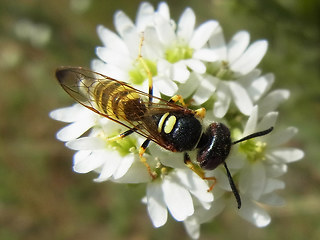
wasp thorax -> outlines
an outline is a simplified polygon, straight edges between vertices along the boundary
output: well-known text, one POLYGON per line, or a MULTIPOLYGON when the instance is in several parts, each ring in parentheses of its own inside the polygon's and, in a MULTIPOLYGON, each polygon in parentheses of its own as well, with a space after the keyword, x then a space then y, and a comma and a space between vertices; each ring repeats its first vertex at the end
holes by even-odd
POLYGON ((231 141, 230 132, 228 128, 224 124, 220 123, 213 123, 208 126, 205 132, 202 136, 200 141, 198 145, 199 150, 198 152, 197 159, 202 169, 212 170, 225 161, 230 151, 231 145, 231 141))

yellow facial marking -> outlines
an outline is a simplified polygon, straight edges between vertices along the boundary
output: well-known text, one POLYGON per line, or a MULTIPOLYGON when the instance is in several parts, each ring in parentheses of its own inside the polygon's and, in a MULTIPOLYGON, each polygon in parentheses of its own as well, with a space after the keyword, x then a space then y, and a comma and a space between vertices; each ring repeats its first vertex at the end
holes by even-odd
POLYGON ((168 112, 163 115, 162 116, 158 124, 158 132, 160 133, 162 129, 163 124, 169 114, 168 112))
POLYGON ((167 120, 165 125, 164 128, 164 132, 167 134, 171 132, 176 122, 176 117, 174 116, 170 116, 167 120))

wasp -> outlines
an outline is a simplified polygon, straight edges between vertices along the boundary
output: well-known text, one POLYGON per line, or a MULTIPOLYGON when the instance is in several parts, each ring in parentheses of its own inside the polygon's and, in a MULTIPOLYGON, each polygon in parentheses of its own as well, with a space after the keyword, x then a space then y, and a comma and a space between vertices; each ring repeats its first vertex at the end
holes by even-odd
POLYGON ((156 173, 152 171, 149 165, 143 155, 151 141, 157 144, 167 150, 174 152, 184 152, 184 163, 192 170, 199 175, 202 179, 215 180, 214 177, 205 177, 204 170, 212 170, 221 164, 224 164, 231 188, 237 201, 239 209, 241 206, 241 199, 225 161, 230 151, 232 145, 253 138, 267 134, 272 131, 273 127, 261 132, 257 132, 236 141, 231 141, 230 132, 227 126, 221 123, 215 122, 206 127, 203 126, 203 119, 205 115, 205 109, 203 108, 196 110, 189 109, 185 104, 181 96, 177 95, 173 96, 170 100, 165 100, 152 95, 153 88, 151 76, 149 79, 149 94, 132 87, 126 83, 80 67, 61 67, 56 70, 56 77, 64 90, 73 98, 83 106, 102 116, 118 123, 127 128, 127 130, 115 137, 108 139, 110 141, 123 138, 133 133, 137 133, 146 139, 140 147, 139 152, 140 158, 146 167, 151 177, 156 179, 156 173), (197 164, 191 161, 187 151, 197 150, 197 164))

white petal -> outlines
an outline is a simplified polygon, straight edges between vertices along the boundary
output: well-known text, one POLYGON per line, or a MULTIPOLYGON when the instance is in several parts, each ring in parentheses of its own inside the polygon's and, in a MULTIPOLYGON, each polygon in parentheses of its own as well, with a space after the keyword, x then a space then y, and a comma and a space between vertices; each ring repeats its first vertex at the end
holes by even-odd
POLYGON ((122 53, 122 54, 127 55, 129 54, 127 47, 124 42, 118 35, 101 25, 98 25, 97 30, 97 32, 104 46, 122 53))
POLYGON ((72 123, 61 129, 57 132, 56 136, 58 140, 63 141, 70 141, 75 139, 79 137, 94 125, 94 122, 92 121, 78 121, 73 123, 72 123))
POLYGON ((243 75, 248 73, 254 69, 260 62, 265 54, 267 50, 268 43, 264 40, 259 40, 261 41, 257 41, 250 45, 250 46, 243 54, 243 55, 230 64, 230 68, 235 72, 237 72, 243 74, 243 75))
POLYGON ((160 2, 158 6, 157 12, 166 20, 169 21, 170 19, 170 14, 169 7, 166 2, 160 2))
POLYGON ((186 82, 186 81, 189 77, 190 73, 187 68, 185 64, 181 61, 178 62, 173 64, 171 70, 171 76, 172 80, 174 80, 182 83, 186 82))
POLYGON ((131 30, 135 28, 135 26, 133 22, 131 20, 125 13, 121 11, 117 11, 114 15, 114 23, 116 30, 122 38, 125 34, 125 32, 131 31, 131 30))
POLYGON ((109 77, 116 79, 120 81, 128 81, 129 77, 128 74, 127 69, 110 64, 107 64, 102 61, 98 59, 95 59, 91 61, 91 68, 93 71, 98 72, 109 77))
POLYGON ((206 67, 204 63, 199 60, 195 59, 186 59, 188 60, 183 60, 183 63, 187 65, 190 69, 196 72, 201 74, 205 73, 206 69, 206 67))
POLYGON ((184 221, 184 225, 187 232, 189 236, 193 239, 199 239, 200 235, 200 225, 197 219, 192 217, 189 218, 188 218, 184 221))
POLYGON ((228 82, 228 83, 230 90, 231 93, 233 97, 234 101, 235 104, 242 113, 249 116, 252 110, 253 106, 252 102, 245 89, 239 84, 235 82, 232 81, 228 82))
POLYGON ((123 157, 122 157, 119 165, 117 169, 113 175, 114 179, 118 179, 124 176, 127 172, 131 166, 134 160, 134 158, 133 154, 129 154, 123 157))
POLYGON ((139 160, 135 160, 132 164, 131 166, 125 174, 121 178, 113 179, 113 182, 122 183, 128 183, 133 184, 150 182, 151 181, 151 177, 148 172, 145 166, 139 160))
POLYGON ((176 37, 175 36, 174 30, 170 24, 170 22, 165 20, 164 18, 158 15, 155 15, 155 23, 157 32, 159 39, 165 46, 169 46, 174 42, 176 37))
POLYGON ((182 14, 180 18, 178 23, 177 36, 181 39, 187 43, 188 43, 193 33, 196 18, 194 13, 192 9, 190 8, 186 8, 184 12, 182 14))
POLYGON ((193 59, 194 58, 204 61, 212 62, 216 61, 221 60, 221 58, 217 53, 215 50, 206 48, 202 48, 200 49, 195 51, 193 55, 193 59))
POLYGON ((162 93, 168 96, 173 96, 176 92, 178 89, 177 85, 172 81, 169 80, 171 79, 158 77, 156 79, 155 77, 154 88, 156 89, 162 93))
POLYGON ((115 65, 115 66, 127 68, 132 65, 132 61, 127 54, 124 54, 117 51, 117 49, 113 49, 104 47, 97 47, 96 49, 96 53, 98 57, 106 63, 115 65))
POLYGON ((245 199, 243 199, 241 208, 239 211, 239 215, 246 220, 250 222, 258 227, 264 227, 268 225, 271 221, 271 219, 269 215, 266 211, 259 207, 255 204, 249 200, 245 199))
POLYGON ((92 113, 91 111, 79 104, 75 104, 73 105, 68 107, 62 108, 57 109, 50 112, 49 115, 51 118, 55 120, 69 123, 74 122, 80 119, 86 118, 91 119, 93 114, 92 113))
POLYGON ((142 2, 139 7, 137 14, 136 21, 136 25, 138 29, 138 31, 144 31, 144 30, 152 21, 152 17, 154 13, 154 9, 152 5, 150 3, 146 2, 142 2))
POLYGON ((179 85, 179 88, 177 94, 181 95, 185 98, 189 97, 192 93, 193 94, 198 87, 200 82, 199 81, 197 76, 199 76, 191 71, 190 76, 186 82, 182 84, 179 85))
POLYGON ((204 103, 206 101, 213 95, 215 91, 219 81, 217 78, 213 77, 210 75, 197 75, 198 81, 200 83, 198 88, 194 94, 193 97, 194 102, 195 100, 195 104, 200 105, 204 103))
POLYGON ((248 91, 250 96, 253 101, 254 102, 255 102, 261 98, 261 96, 269 90, 274 81, 274 75, 272 74, 266 74, 254 80, 247 90, 248 91))
POLYGON ((259 107, 259 116, 263 116, 268 112, 276 110, 276 109, 281 103, 289 98, 290 94, 291 93, 287 90, 275 90, 270 93, 258 103, 259 107))
MULTIPOLYGON (((269 127, 274 127, 276 123, 278 115, 278 112, 268 112, 270 113, 266 114, 258 124, 256 128, 256 131, 261 131, 271 128, 269 127)), ((265 140, 267 136, 263 136, 263 137, 265 140)))
POLYGON ((272 194, 267 194, 262 196, 259 200, 259 202, 265 204, 273 206, 283 206, 285 203, 284 199, 276 194, 274 193, 270 193, 272 194))
POLYGON ((214 115, 219 118, 225 117, 224 116, 228 110, 230 105, 231 99, 230 95, 231 95, 229 88, 222 82, 220 82, 218 88, 216 92, 217 96, 217 100, 214 104, 214 115))
POLYGON ((271 151, 270 155, 275 158, 281 163, 289 163, 297 161, 303 158, 304 156, 304 152, 301 150, 296 148, 292 148, 286 147, 288 148, 279 148, 271 151))
POLYGON ((95 150, 104 149, 106 146, 106 141, 98 137, 83 137, 81 138, 72 140, 66 143, 66 146, 71 149, 76 150, 95 150))
POLYGON ((167 219, 167 211, 162 190, 161 185, 159 182, 155 181, 156 182, 149 183, 147 186, 147 204, 148 213, 155 228, 156 227, 160 227, 164 225, 166 223, 167 219))
POLYGON ((191 196, 189 192, 183 187, 179 184, 179 180, 171 174, 171 175, 166 176, 163 181, 162 188, 164 195, 164 199, 167 206, 171 214, 177 221, 181 221, 185 220, 188 216, 191 216, 194 212, 193 204, 191 196))
POLYGON ((104 164, 102 165, 102 169, 98 177, 99 178, 94 179, 95 182, 100 182, 108 180, 114 173, 118 167, 120 163, 120 159, 118 154, 116 153, 110 153, 106 158, 106 154, 104 157, 104 164), (113 155, 114 157, 111 156, 113 155))
MULTIPOLYGON (((95 151, 93 152, 85 158, 81 160, 76 160, 75 158, 74 162, 78 162, 73 166, 73 170, 78 173, 87 173, 96 169, 102 166, 102 165, 105 161, 105 152, 103 151, 95 151)), ((83 157, 83 156, 78 155, 74 155, 74 158, 83 157)))
POLYGON ((285 183, 283 181, 276 179, 269 178, 266 182, 266 183, 263 193, 264 194, 270 193, 276 190, 283 189, 285 188, 285 183))
POLYGON ((297 128, 293 127, 288 127, 288 128, 280 130, 275 131, 274 133, 267 136, 266 137, 266 142, 268 142, 268 146, 271 147, 278 146, 288 142, 293 136, 297 134, 298 130, 297 128))
POLYGON ((194 49, 199 49, 203 47, 208 41, 216 27, 218 27, 218 22, 213 20, 209 20, 209 21, 203 23, 195 30, 193 35, 189 43, 189 46, 194 49))
POLYGON ((239 183, 239 189, 241 193, 244 193, 251 198, 255 200, 258 200, 262 194, 266 181, 266 174, 265 169, 262 163, 261 162, 257 162, 257 163, 247 165, 241 172, 240 174, 239 183))
MULTIPOLYGON (((267 176, 275 178, 281 176, 287 172, 288 168, 287 164, 281 164, 278 163, 274 164, 268 164, 266 168, 267 176)), ((267 151, 266 155, 268 155, 268 152, 270 151, 267 151)))
POLYGON ((177 170, 176 173, 181 182, 193 195, 201 201, 204 202, 212 202, 213 200, 213 196, 212 192, 208 192, 209 187, 207 183, 201 178, 192 171, 188 169, 184 170, 177 170))
POLYGON ((212 49, 215 53, 216 56, 219 56, 219 60, 221 61, 224 60, 224 61, 228 60, 227 57, 227 47, 224 38, 221 26, 219 24, 216 29, 214 31, 210 39, 209 38, 209 43, 210 49, 212 49))
POLYGON ((246 136, 255 132, 258 120, 258 107, 256 106, 254 106, 252 110, 251 114, 248 119, 242 135, 245 136, 246 136))
POLYGON ((248 32, 246 31, 240 31, 233 36, 231 40, 228 44, 227 46, 228 52, 227 60, 231 63, 233 62, 241 56, 246 49, 249 44, 250 38, 250 36, 248 32))

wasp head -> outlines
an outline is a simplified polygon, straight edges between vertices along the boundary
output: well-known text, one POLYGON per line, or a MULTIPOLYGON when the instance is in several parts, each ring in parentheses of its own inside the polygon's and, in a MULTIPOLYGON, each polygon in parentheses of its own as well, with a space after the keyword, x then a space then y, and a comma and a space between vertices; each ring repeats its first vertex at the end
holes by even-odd
POLYGON ((211 123, 203 134, 197 147, 198 149, 197 161, 199 162, 201 168, 208 170, 213 170, 219 165, 224 162, 229 154, 232 144, 229 130, 224 124, 220 123, 211 123))

